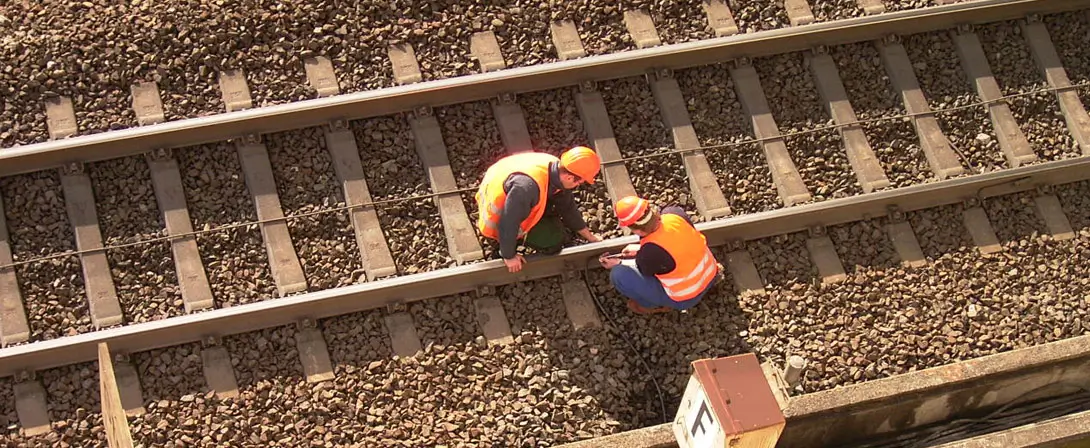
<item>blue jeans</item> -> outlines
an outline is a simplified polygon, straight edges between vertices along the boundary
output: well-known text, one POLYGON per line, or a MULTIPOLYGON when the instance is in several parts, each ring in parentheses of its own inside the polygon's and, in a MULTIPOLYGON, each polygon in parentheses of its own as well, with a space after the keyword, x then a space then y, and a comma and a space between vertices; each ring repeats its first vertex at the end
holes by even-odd
POLYGON ((611 283, 617 290, 622 295, 633 300, 645 308, 667 307, 679 310, 687 310, 696 305, 715 285, 718 279, 714 278, 707 288, 694 298, 679 302, 672 300, 667 294, 658 278, 654 276, 643 276, 636 267, 623 264, 619 264, 611 269, 610 277, 611 283))

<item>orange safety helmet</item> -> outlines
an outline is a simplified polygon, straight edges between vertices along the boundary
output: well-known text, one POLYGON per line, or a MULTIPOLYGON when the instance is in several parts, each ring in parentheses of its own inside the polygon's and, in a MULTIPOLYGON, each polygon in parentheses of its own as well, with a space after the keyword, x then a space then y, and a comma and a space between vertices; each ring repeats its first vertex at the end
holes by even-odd
POLYGON ((627 227, 644 222, 644 218, 650 216, 649 212, 649 201, 635 196, 627 196, 618 201, 614 208, 616 216, 621 226, 627 227))
POLYGON ((585 146, 576 146, 564 152, 560 158, 560 166, 581 178, 589 184, 593 184, 595 178, 600 170, 601 160, 595 151, 585 146))

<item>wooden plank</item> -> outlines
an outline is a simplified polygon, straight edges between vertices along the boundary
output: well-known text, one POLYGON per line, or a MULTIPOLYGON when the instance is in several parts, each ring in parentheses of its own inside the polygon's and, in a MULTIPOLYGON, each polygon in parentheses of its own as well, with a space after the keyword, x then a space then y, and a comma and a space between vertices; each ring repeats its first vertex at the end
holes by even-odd
MULTIPOLYGON (((438 121, 430 112, 426 114, 415 114, 410 120, 410 124, 419 157, 426 170, 433 193, 458 191, 458 189, 449 160, 447 150, 438 121)), ((466 263, 484 258, 483 251, 460 194, 453 193, 435 196, 436 205, 439 210, 450 255, 457 263, 466 263)))
POLYGON ((472 58, 478 60, 481 72, 488 72, 500 70, 506 68, 506 63, 495 35, 492 31, 485 31, 472 34, 470 42, 470 50, 472 58))
POLYGON ((882 59, 894 89, 900 93, 907 112, 912 115, 911 120, 919 138, 921 147, 936 178, 942 179, 963 174, 964 170, 948 139, 943 133, 934 114, 933 114, 921 89, 906 51, 901 43, 884 42, 877 44, 882 59))
POLYGON ((661 41, 657 32, 651 16, 641 10, 629 10, 624 12, 624 21, 627 31, 634 42, 637 48, 647 48, 661 45, 661 41))
POLYGON ((576 104, 586 132, 592 146, 599 155, 602 161, 602 171, 604 180, 611 198, 615 202, 626 196, 636 195, 632 182, 622 158, 601 93, 592 89, 587 85, 575 94, 576 104))
POLYGON ((146 413, 139 376, 131 362, 128 360, 127 356, 119 356, 114 358, 114 370, 118 388, 121 403, 126 415, 131 417, 142 415, 146 413))
POLYGON ((764 284, 757 269, 748 251, 744 249, 740 249, 729 252, 726 256, 727 266, 735 282, 738 294, 742 296, 757 294, 761 295, 765 294, 764 284))
POLYGON ((1015 120, 1006 100, 1002 100, 1003 95, 993 75, 979 39, 975 33, 955 33, 954 41, 963 68, 981 100, 989 102, 986 106, 1001 148, 1010 166, 1017 167, 1026 163, 1031 163, 1037 160, 1037 156, 1031 148, 1028 140, 1015 120))
POLYGON ((266 146, 260 142, 260 137, 252 137, 247 139, 236 141, 238 155, 243 169, 245 181, 256 208, 257 216, 261 222, 260 227, 270 266, 270 270, 280 296, 307 290, 307 282, 289 233, 286 221, 282 220, 284 214, 280 203, 266 146))
POLYGON ((560 60, 567 60, 574 59, 586 56, 586 52, 580 38, 577 28, 573 21, 569 20, 561 20, 550 23, 550 29, 551 39, 560 60))
POLYGON ((251 94, 246 81, 245 74, 242 70, 227 70, 219 74, 219 84, 223 101, 227 112, 231 112, 248 109, 253 107, 251 94))
POLYGON ((1039 214, 1045 223, 1050 235, 1057 240, 1067 240, 1075 238, 1075 234, 1069 221, 1057 196, 1050 194, 1040 195, 1035 197, 1035 203, 1039 214))
POLYGON ((320 330, 311 323, 305 323, 295 333, 296 345, 307 383, 315 383, 332 380, 335 376, 325 340, 320 330))
POLYGON ((98 343, 98 356, 101 411, 108 445, 112 448, 131 448, 133 444, 130 430, 125 412, 121 402, 119 387, 116 378, 110 353, 106 343, 98 343))
POLYGON ((511 329, 500 299, 494 295, 484 295, 475 299, 474 303, 475 309, 480 327, 484 336, 490 345, 505 345, 513 342, 513 338, 511 329))
POLYGON ((964 224, 980 253, 985 254, 997 253, 1003 251, 1003 249, 984 209, 980 206, 976 206, 965 209, 963 213, 963 218, 964 224))
POLYGON ((402 311, 389 314, 385 318, 385 323, 391 339, 391 347, 395 356, 404 357, 410 357, 415 355, 422 350, 422 346, 416 330, 412 316, 407 312, 402 311))
POLYGON ((400 85, 410 84, 422 81, 422 76, 418 62, 416 58, 414 48, 408 43, 390 45, 388 49, 388 58, 390 59, 395 82, 400 85))
POLYGON ((601 328, 602 324, 590 292, 584 280, 577 275, 565 275, 561 284, 563 301, 569 318, 576 330, 587 328, 601 328))
MULTIPOLYGON (((17 278, 15 267, 0 267, 0 347, 29 341, 29 329, 24 306, 17 278)), ((13 263, 9 234, 6 225, 6 220, 2 198, 0 198, 0 266, 7 266, 13 263)))
POLYGON ((858 6, 863 10, 865 15, 871 15, 878 14, 886 12, 886 8, 882 0, 857 0, 858 6))
MULTIPOLYGON (((359 206, 372 203, 372 199, 364 174, 355 135, 346 126, 326 127, 324 134, 328 151, 348 206, 359 206)), ((368 280, 372 280, 397 274, 397 268, 381 227, 381 223, 373 206, 352 208, 349 213, 361 259, 361 266, 368 280)))
POLYGON ((492 107, 502 141, 509 154, 533 150, 533 146, 521 106, 512 98, 500 98, 492 102, 492 107))
POLYGON ((914 268, 925 266, 927 262, 917 238, 910 223, 906 221, 891 223, 887 226, 888 233, 896 251, 901 260, 903 265, 914 268))
POLYGON ((168 235, 175 236, 184 235, 171 240, 171 248, 184 306, 187 313, 214 307, 214 299, 198 248, 195 237, 190 234, 193 230, 177 162, 167 150, 150 154, 147 158, 154 190, 168 235))
POLYGON ((310 85, 317 93, 318 97, 326 97, 340 94, 340 88, 331 60, 323 55, 304 59, 304 65, 306 76, 310 85))
POLYGON ((96 329, 122 324, 123 318, 109 264, 103 245, 91 181, 81 164, 72 164, 62 170, 60 178, 64 194, 67 213, 75 235, 77 249, 81 251, 80 259, 92 322, 96 329))
POLYGON ((45 106, 47 118, 47 127, 50 139, 57 140, 69 137, 78 133, 78 124, 76 120, 72 100, 67 97, 52 97, 45 100, 45 106))
POLYGON ((236 398, 239 394, 235 373, 233 369, 230 357, 225 347, 218 345, 210 345, 202 348, 201 353, 204 377, 208 386, 215 394, 218 399, 236 398))
POLYGON ((830 284, 840 282, 848 278, 837 253, 834 245, 829 236, 822 234, 823 235, 813 236, 807 239, 806 244, 810 257, 822 279, 822 284, 830 284))
POLYGON ((155 82, 138 82, 131 85, 132 107, 137 119, 138 124, 142 126, 160 123, 165 121, 165 114, 158 86, 155 82))
POLYGON ((818 89, 835 123, 842 126, 837 128, 844 144, 849 162, 863 191, 868 193, 891 185, 879 161, 873 151, 862 128, 857 122, 857 117, 848 97, 835 63, 830 55, 822 53, 807 56, 818 89))
POLYGON ((708 25, 713 31, 717 37, 722 37, 737 34, 739 31, 737 24, 728 6, 721 0, 704 0, 702 6, 708 19, 708 25))
POLYGON ((1039 66, 1042 70, 1050 87, 1067 90, 1056 90, 1061 111, 1065 119, 1069 131, 1081 149, 1082 154, 1090 156, 1090 116, 1082 103, 1077 90, 1071 89, 1071 83, 1058 55, 1045 25, 1038 21, 1023 23, 1024 35, 1039 66))
MULTIPOLYGON (((676 79, 661 73, 650 82, 654 97, 659 107, 665 125, 670 129, 675 148, 680 150, 700 148, 701 144, 692 125, 685 100, 676 79)), ((703 150, 683 152, 681 156, 694 201, 700 214, 709 219, 726 216, 732 213, 715 175, 712 171, 703 150)))
POLYGON ((37 379, 16 382, 13 386, 16 410, 23 435, 27 437, 32 437, 47 433, 52 429, 46 401, 47 396, 44 387, 37 379))
POLYGON ((814 16, 810 7, 806 0, 784 0, 784 6, 791 26, 798 26, 810 24, 814 22, 814 16))
POLYGON ((762 141, 761 145, 764 151, 776 188, 783 203, 787 206, 810 201, 811 197, 786 147, 770 110, 757 73, 754 67, 746 63, 730 68, 730 73, 745 113, 749 116, 757 139, 771 139, 762 141))

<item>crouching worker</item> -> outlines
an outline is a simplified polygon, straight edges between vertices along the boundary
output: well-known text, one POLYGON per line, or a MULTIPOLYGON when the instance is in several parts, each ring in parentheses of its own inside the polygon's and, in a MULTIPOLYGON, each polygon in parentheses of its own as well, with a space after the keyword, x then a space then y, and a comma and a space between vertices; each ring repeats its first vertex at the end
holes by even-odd
POLYGON ((618 292, 629 299, 627 305, 634 312, 644 314, 666 312, 672 309, 686 310, 696 305, 717 282, 721 269, 707 245, 704 235, 697 230, 682 207, 666 207, 660 213, 652 209, 649 201, 633 196, 622 198, 615 206, 615 212, 621 226, 629 227, 640 239, 640 243, 627 246, 620 255, 625 258, 634 258, 635 263, 623 262, 618 258, 603 255, 599 260, 603 267, 611 270, 610 276, 611 282, 618 292))
POLYGON ((517 251, 519 239, 528 247, 553 255, 560 251, 564 242, 565 231, 560 221, 568 228, 590 242, 602 241, 600 237, 591 232, 584 221, 571 190, 584 183, 592 184, 600 169, 600 158, 592 149, 580 146, 566 151, 558 158, 547 153, 527 152, 510 155, 499 160, 486 171, 476 196, 479 212, 478 227, 483 236, 498 241, 500 254, 510 272, 520 272, 525 260, 517 251))

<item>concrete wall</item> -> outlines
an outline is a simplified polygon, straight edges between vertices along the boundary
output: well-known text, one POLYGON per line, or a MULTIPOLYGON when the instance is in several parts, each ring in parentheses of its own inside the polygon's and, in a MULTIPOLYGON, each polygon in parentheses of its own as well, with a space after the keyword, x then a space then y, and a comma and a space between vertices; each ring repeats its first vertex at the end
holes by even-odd
POLYGON ((839 446, 942 421, 957 416, 978 415, 1016 400, 1036 399, 1066 395, 1078 390, 1076 386, 1090 389, 1090 335, 990 356, 837 389, 793 397, 784 411, 788 421, 778 447, 814 447, 839 446))

